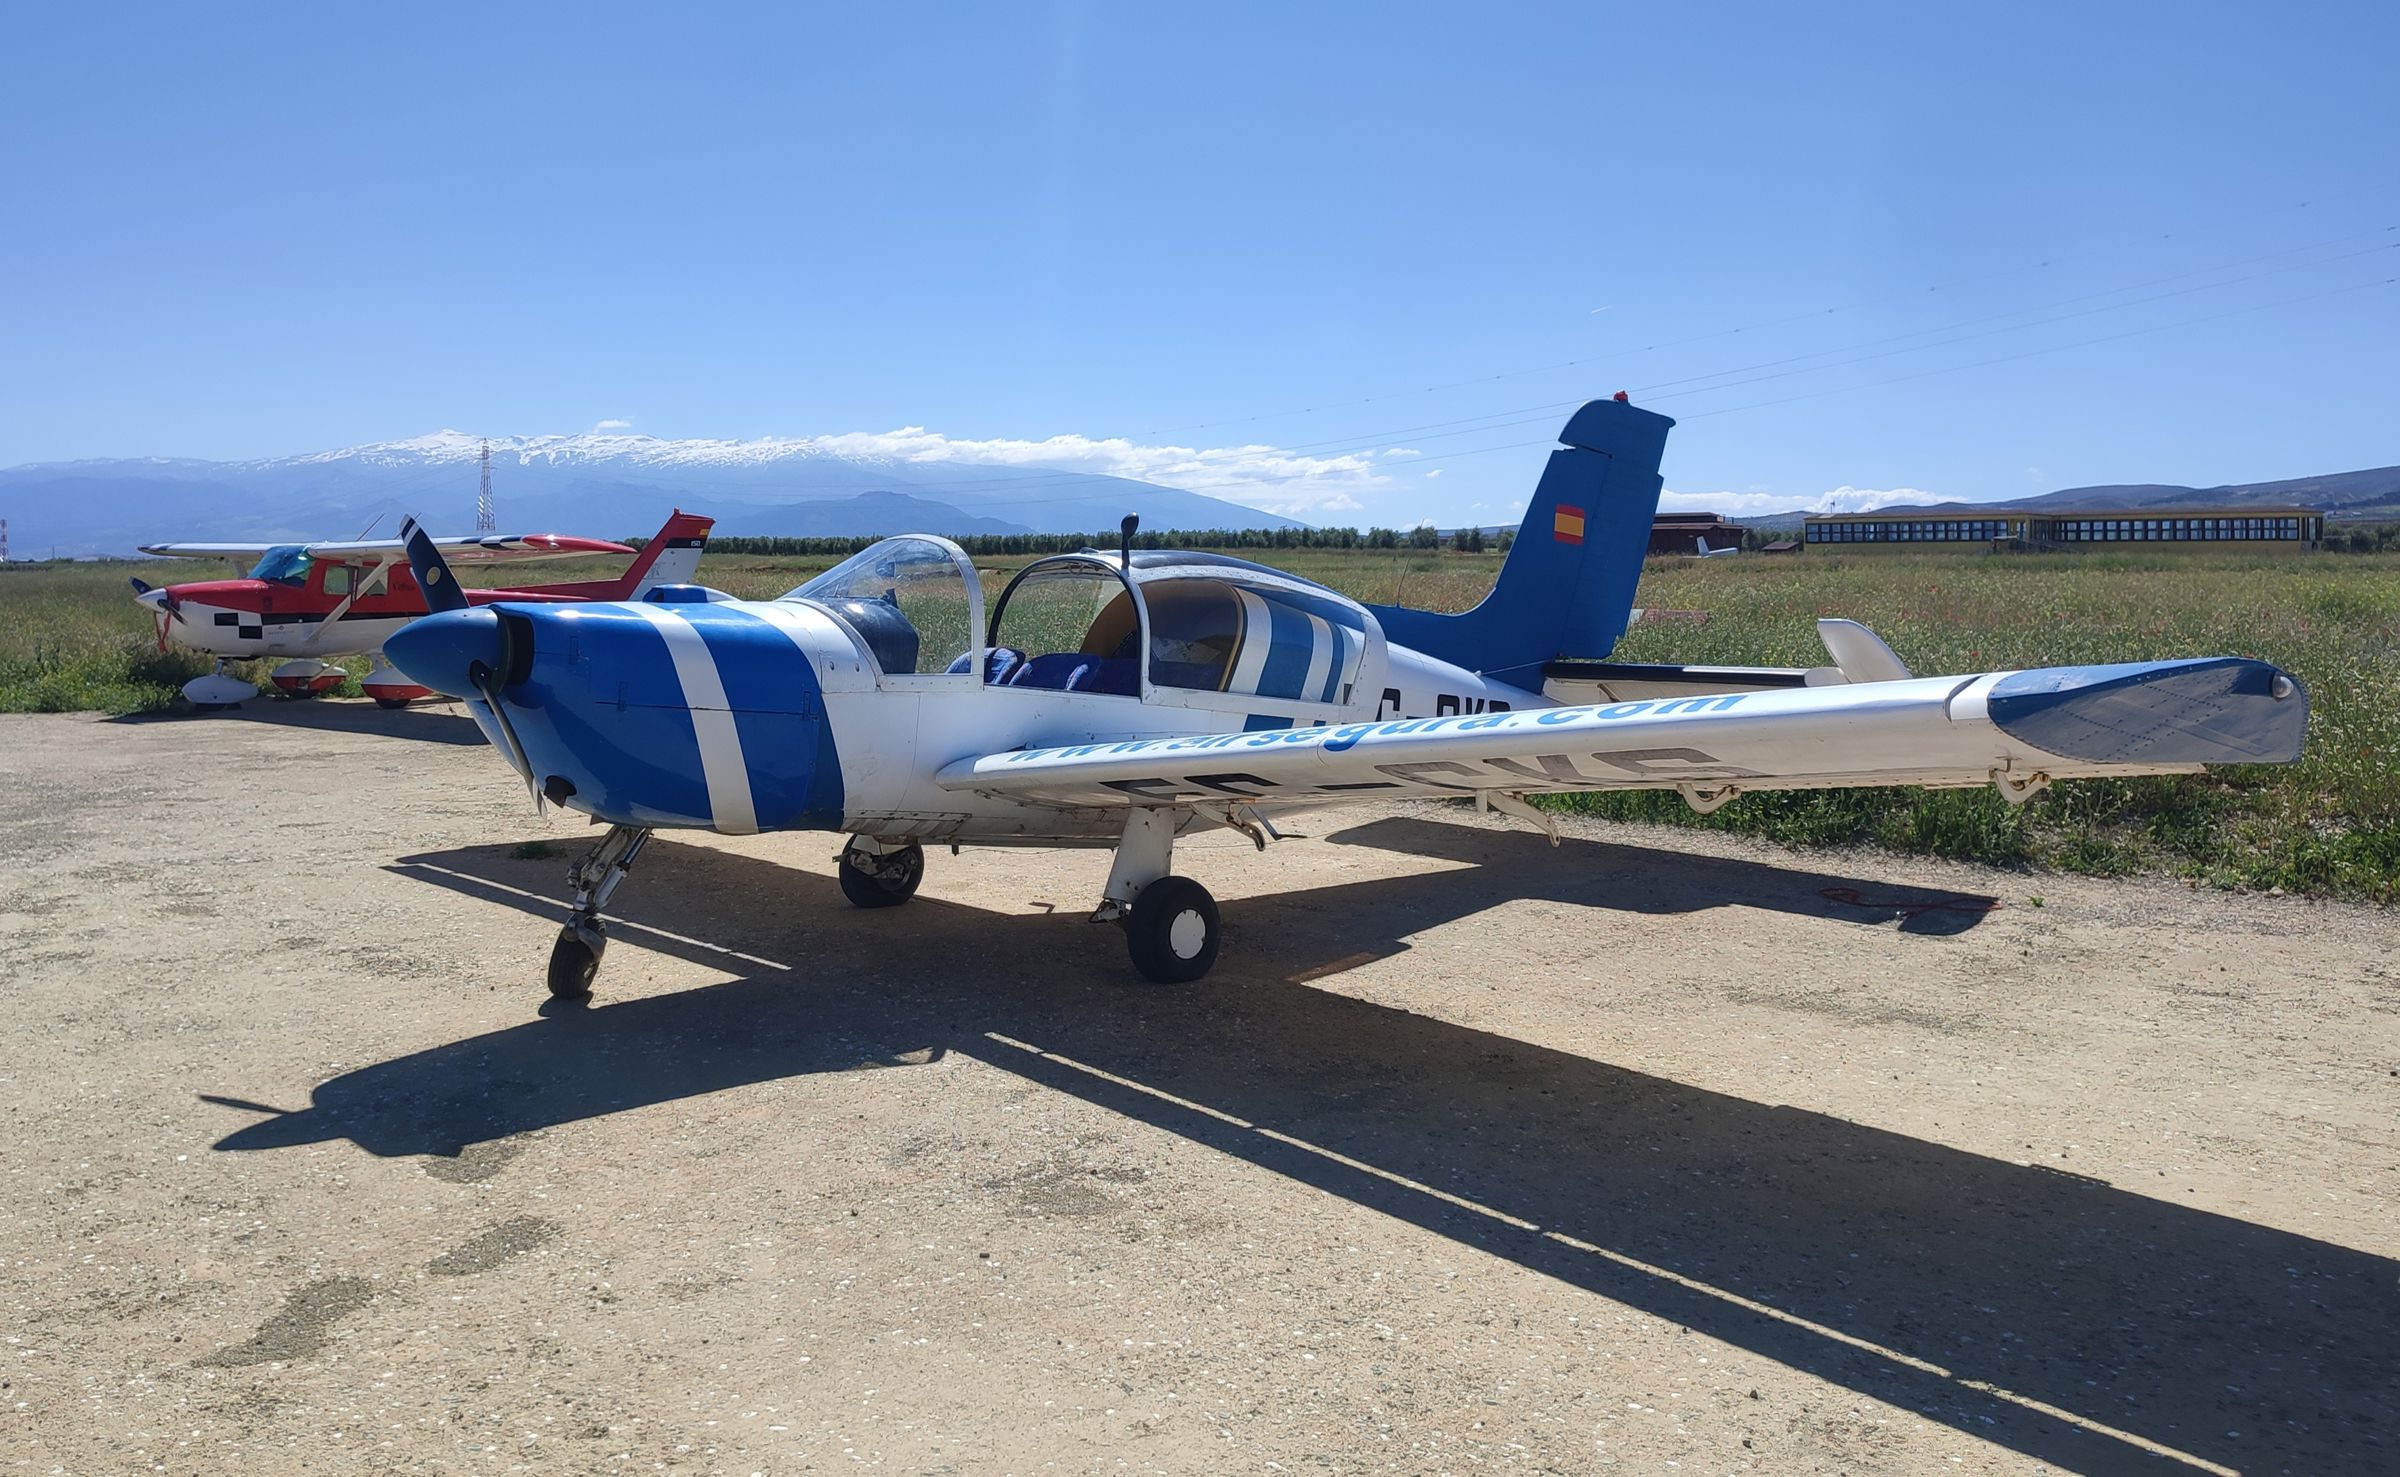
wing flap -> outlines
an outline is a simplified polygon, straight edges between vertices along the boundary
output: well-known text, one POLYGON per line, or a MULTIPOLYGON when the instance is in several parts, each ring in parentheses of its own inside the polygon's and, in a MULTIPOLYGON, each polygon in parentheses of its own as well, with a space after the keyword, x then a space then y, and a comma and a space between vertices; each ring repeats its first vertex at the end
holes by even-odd
POLYGON ((2263 662, 2206 660, 1752 691, 1413 720, 1026 749, 959 760, 936 776, 941 786, 1056 804, 1170 805, 1239 799, 1298 801, 1675 788, 1696 798, 1763 789, 1981 784, 2003 775, 2024 779, 2191 772, 2208 763, 2288 762, 2298 757, 2307 701, 2295 682, 2263 662), (2039 703, 2040 723, 2025 720, 2028 703, 2039 703))

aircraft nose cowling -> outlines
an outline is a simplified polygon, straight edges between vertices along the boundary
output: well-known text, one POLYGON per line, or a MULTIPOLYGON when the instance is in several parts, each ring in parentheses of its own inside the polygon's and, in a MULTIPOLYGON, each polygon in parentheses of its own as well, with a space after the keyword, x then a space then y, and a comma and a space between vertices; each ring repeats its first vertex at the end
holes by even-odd
MULTIPOLYGON (((637 825, 707 827, 735 835, 772 829, 836 827, 844 813, 842 779, 803 616, 745 602, 663 605, 647 603, 533 604, 510 602, 495 608, 518 630, 514 672, 501 697, 537 784, 555 802, 611 822, 637 825)), ((393 650, 398 637, 385 650, 412 678, 423 681, 393 650)))
POLYGON ((498 614, 487 608, 449 611, 418 618, 387 639, 383 649, 388 662, 416 684, 453 697, 473 697, 481 691, 474 672, 478 666, 495 673, 503 669, 506 660, 505 641, 498 614))

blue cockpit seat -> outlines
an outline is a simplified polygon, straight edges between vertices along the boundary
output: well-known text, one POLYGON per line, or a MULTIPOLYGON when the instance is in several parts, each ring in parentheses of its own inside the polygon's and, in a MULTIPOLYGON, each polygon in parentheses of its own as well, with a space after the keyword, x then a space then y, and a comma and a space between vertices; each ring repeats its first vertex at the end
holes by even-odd
MULTIPOLYGON (((987 648, 983 681, 988 685, 1008 685, 1014 671, 1024 659, 1023 653, 1007 647, 987 648)), ((970 668, 972 653, 962 653, 945 669, 952 674, 963 673, 970 668)))
POLYGON ((1056 653, 1033 657, 1022 662, 1006 679, 1006 685, 1054 690, 1133 695, 1138 692, 1138 663, 1128 659, 1098 658, 1079 653, 1056 653))
POLYGON ((1132 658, 1110 658, 1093 661, 1087 677, 1070 685, 1070 690, 1098 692, 1116 695, 1137 695, 1139 688, 1139 663, 1132 658))

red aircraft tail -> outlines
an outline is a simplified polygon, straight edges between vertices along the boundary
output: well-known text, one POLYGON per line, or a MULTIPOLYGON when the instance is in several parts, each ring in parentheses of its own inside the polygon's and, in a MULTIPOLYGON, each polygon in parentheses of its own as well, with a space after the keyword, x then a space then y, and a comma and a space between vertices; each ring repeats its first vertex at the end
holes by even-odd
POLYGON ((599 601, 637 600, 650 589, 663 585, 692 583, 713 522, 712 518, 675 511, 655 536, 645 543, 632 565, 618 579, 537 586, 533 592, 545 597, 599 601))

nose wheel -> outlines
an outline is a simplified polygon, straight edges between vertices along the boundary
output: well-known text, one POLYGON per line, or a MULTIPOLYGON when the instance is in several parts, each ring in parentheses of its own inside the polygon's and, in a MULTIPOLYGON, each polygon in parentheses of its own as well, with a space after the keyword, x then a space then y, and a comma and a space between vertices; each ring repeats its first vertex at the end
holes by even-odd
POLYGON ((547 982, 550 994, 559 1000, 588 1000, 607 940, 604 926, 595 918, 581 928, 571 924, 562 930, 554 945, 548 965, 547 982))
POLYGON ((608 938, 599 914, 650 839, 650 829, 617 824, 589 853, 570 868, 568 879, 574 891, 570 915, 552 948, 546 980, 552 997, 576 1002, 588 999, 608 938))

